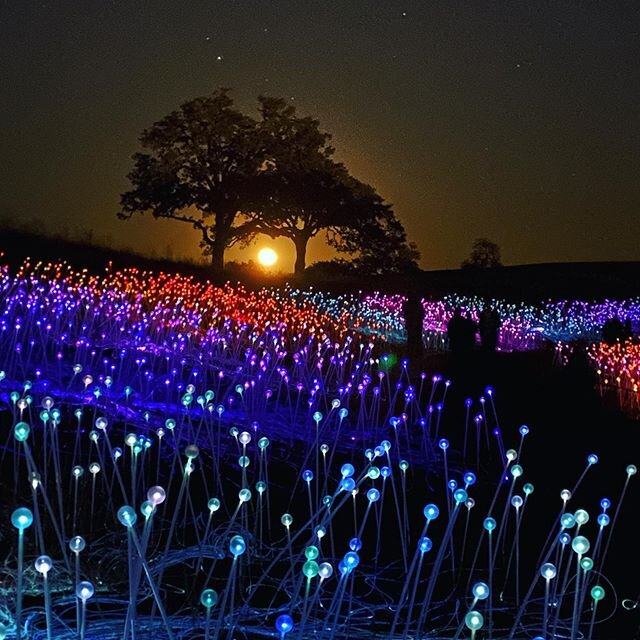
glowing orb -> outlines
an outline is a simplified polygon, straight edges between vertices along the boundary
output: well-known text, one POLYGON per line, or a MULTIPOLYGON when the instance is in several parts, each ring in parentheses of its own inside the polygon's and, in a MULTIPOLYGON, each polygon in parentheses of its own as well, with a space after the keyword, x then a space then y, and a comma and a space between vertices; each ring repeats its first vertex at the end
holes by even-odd
POLYGON ((259 251, 257 256, 259 264, 263 266, 268 267, 272 266, 278 261, 278 256, 276 252, 271 248, 265 247, 259 251))

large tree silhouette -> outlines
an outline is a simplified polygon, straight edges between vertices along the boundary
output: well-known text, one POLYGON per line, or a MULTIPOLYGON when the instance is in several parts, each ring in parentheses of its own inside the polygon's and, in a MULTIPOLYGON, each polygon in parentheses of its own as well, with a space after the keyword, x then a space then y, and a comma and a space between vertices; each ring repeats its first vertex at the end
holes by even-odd
POLYGON ((263 168, 265 160, 264 148, 256 127, 256 121, 236 109, 227 89, 219 89, 210 96, 197 98, 184 103, 175 111, 155 123, 140 136, 140 142, 145 151, 133 155, 134 167, 128 176, 133 188, 122 194, 120 218, 127 219, 135 214, 149 212, 156 218, 165 218, 189 224, 200 232, 202 252, 210 257, 215 272, 222 272, 224 265, 224 253, 226 248, 239 240, 246 239, 247 229, 235 224, 248 181, 252 180, 263 168))

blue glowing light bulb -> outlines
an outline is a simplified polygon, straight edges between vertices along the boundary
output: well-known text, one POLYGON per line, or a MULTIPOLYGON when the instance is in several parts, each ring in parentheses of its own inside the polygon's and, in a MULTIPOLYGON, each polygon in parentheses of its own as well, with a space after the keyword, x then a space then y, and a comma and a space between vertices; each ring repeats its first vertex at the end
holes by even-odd
POLYGON ((598 524, 602 527, 608 526, 610 522, 610 519, 607 513, 602 513, 598 515, 597 520, 598 524))
POLYGON ((469 486, 473 485, 476 481, 477 480, 476 475, 472 472, 469 471, 464 474, 463 478, 466 485, 469 486))
POLYGON ((358 554, 354 551, 350 551, 345 554, 343 561, 346 568, 350 571, 356 568, 360 561, 358 554))
POLYGON ((287 614, 282 614, 276 619, 275 626, 278 632, 283 636, 287 634, 294 629, 294 625, 293 620, 291 616, 287 614))
POLYGON ((611 504, 610 500, 607 498, 602 498, 601 502, 600 500, 600 505, 603 510, 608 510, 606 509, 610 508, 611 504))
POLYGON ((368 499, 370 503, 377 502, 380 498, 380 491, 374 488, 372 488, 367 491, 367 499, 368 499))
POLYGON ((355 470, 352 464, 347 463, 341 466, 341 474, 343 478, 350 477, 354 475, 355 470))
POLYGON ((487 599, 490 593, 489 587, 486 583, 482 582, 478 582, 473 585, 472 590, 473 596, 478 600, 483 600, 487 599))
POLYGON ((449 447, 449 442, 447 439, 443 438, 441 439, 440 439, 438 444, 440 448, 444 451, 446 451, 449 447))
POLYGON ((354 490, 356 486, 355 481, 351 478, 343 478, 340 483, 341 488, 345 491, 350 492, 354 490))
POLYGON ((353 537, 349 542, 349 546, 352 551, 359 551, 362 547, 362 542, 360 538, 358 537, 353 537))
POLYGON ((313 472, 308 469, 303 471, 302 476, 303 480, 308 483, 309 483, 313 480, 314 476, 313 472))
POLYGON ((431 503, 425 506, 423 510, 424 517, 428 520, 434 520, 438 518, 440 512, 438 507, 435 504, 431 503))
POLYGON ((76 589, 76 597, 85 602, 89 599, 94 595, 95 591, 94 587, 92 583, 88 581, 82 581, 77 584, 76 589))
POLYGON ((589 465, 593 465, 598 463, 598 456, 594 453, 592 453, 587 456, 587 461, 589 465))
POLYGON ((429 537, 425 536, 420 539, 418 546, 421 553, 426 553, 431 550, 432 546, 432 541, 429 537))
POLYGON ((236 558, 244 553, 246 549, 246 544, 242 536, 237 535, 232 537, 229 543, 229 549, 231 554, 236 558))

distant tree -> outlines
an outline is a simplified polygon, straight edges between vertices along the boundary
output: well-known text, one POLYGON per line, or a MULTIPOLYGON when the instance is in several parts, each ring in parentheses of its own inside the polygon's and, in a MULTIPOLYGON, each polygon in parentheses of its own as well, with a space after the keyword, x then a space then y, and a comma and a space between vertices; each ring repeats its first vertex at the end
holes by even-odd
POLYGON ((469 257, 461 263, 462 268, 489 268, 502 266, 500 249, 499 245, 486 238, 477 238, 473 243, 471 252, 469 257))
POLYGON ((307 246, 310 239, 323 231, 327 234, 328 243, 340 251, 360 254, 362 261, 383 240, 387 254, 397 253, 407 248, 405 234, 401 224, 373 188, 352 177, 344 165, 333 160, 334 149, 329 145, 330 135, 322 131, 318 121, 308 117, 298 117, 294 107, 281 99, 260 97, 262 119, 258 126, 268 157, 266 169, 256 179, 252 203, 244 208, 251 210, 246 223, 247 234, 258 232, 274 237, 284 236, 292 240, 296 248, 295 274, 300 275, 305 271, 307 246))
POLYGON ((145 151, 134 155, 134 168, 128 175, 133 188, 121 195, 120 219, 127 219, 138 213, 150 212, 154 217, 174 220, 188 224, 199 231, 204 255, 209 255, 215 272, 223 271, 225 249, 235 243, 246 238, 246 228, 239 229, 235 224, 247 182, 255 177, 263 167, 266 155, 256 128, 256 121, 236 109, 227 89, 219 89, 211 95, 186 102, 177 109, 142 132, 140 142, 145 151))

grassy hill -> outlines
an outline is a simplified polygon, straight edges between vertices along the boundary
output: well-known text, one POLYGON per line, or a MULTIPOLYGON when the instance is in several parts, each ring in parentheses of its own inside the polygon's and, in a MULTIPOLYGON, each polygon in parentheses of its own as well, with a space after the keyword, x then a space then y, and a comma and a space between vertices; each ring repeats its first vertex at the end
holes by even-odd
MULTIPOLYGON (((422 271, 411 278, 411 283, 418 286, 425 297, 438 297, 450 293, 457 293, 532 302, 549 298, 596 299, 640 296, 640 262, 588 262, 584 263, 556 263, 510 266, 485 270, 454 270, 422 271)), ((27 257, 44 261, 65 260, 77 268, 86 268, 94 272, 102 271, 110 263, 116 268, 136 267, 141 269, 173 271, 203 279, 211 279, 212 273, 206 264, 190 261, 154 258, 78 239, 36 234, 28 231, 5 228, 0 230, 1 262, 15 268, 27 257)), ((407 277, 390 276, 370 278, 329 276, 318 273, 306 276, 303 281, 295 281, 292 275, 278 274, 271 276, 258 272, 254 275, 232 268, 226 277, 232 281, 241 281, 247 286, 278 285, 288 281, 341 293, 378 290, 388 292, 403 291, 410 283, 407 277)))

